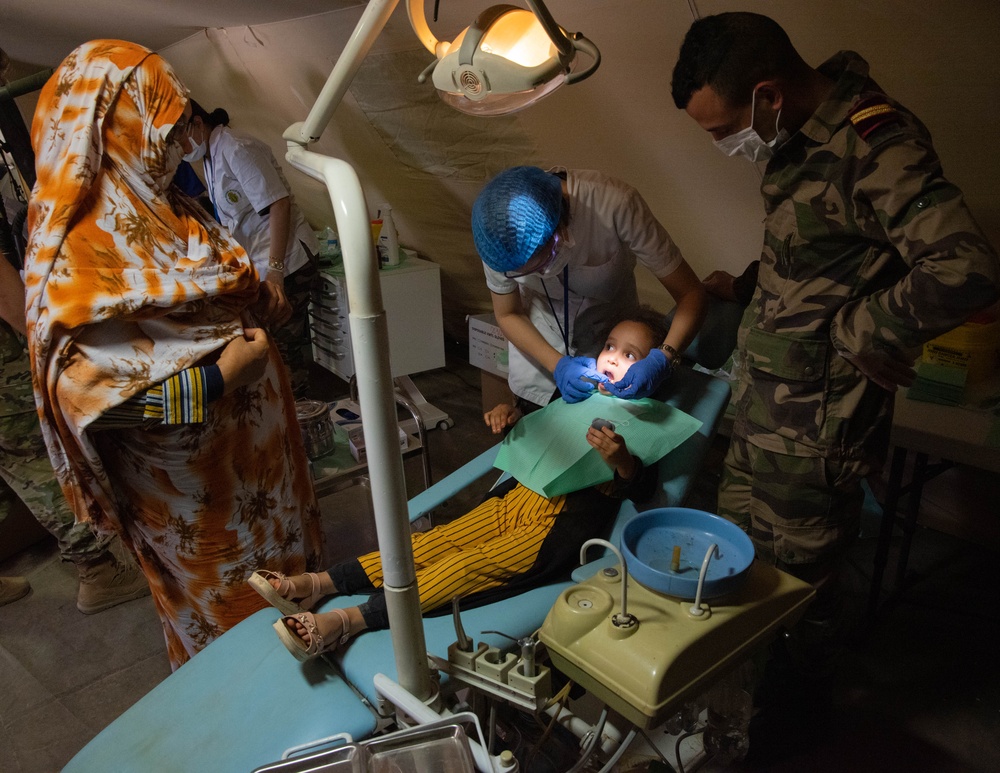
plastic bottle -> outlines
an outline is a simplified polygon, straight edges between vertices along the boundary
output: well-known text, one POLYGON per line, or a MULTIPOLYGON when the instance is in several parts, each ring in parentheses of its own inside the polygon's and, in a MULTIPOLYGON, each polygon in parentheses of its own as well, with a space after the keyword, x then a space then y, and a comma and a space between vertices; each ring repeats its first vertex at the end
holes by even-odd
POLYGON ((385 268, 399 265, 399 245, 398 236, 393 219, 391 207, 387 204, 383 204, 381 211, 382 226, 378 240, 378 247, 380 266, 385 268))
POLYGON ((340 262, 342 258, 338 235, 331 227, 327 226, 323 230, 316 233, 319 250, 319 256, 324 264, 334 264, 340 262))

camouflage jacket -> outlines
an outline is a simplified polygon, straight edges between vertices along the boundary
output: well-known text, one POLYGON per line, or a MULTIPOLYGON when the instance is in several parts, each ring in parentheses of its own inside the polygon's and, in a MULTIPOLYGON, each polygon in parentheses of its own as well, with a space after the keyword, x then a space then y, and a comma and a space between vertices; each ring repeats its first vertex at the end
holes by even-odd
POLYGON ((879 464, 887 449, 893 397, 865 377, 838 352, 859 353, 881 348, 914 355, 924 342, 952 328, 997 299, 1000 276, 997 255, 974 222, 957 187, 945 179, 928 131, 916 117, 888 96, 868 77, 868 64, 853 52, 841 52, 818 69, 837 83, 831 95, 769 162, 761 186, 767 216, 757 287, 742 321, 738 347, 740 382, 736 395, 736 433, 761 448, 797 456, 817 456, 879 464))

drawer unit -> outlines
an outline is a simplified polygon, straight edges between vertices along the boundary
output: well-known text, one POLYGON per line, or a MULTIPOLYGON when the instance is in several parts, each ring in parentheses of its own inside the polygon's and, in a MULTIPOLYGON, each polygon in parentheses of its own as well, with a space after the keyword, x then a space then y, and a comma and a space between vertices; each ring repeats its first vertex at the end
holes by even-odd
POLYGON ((321 272, 318 288, 314 291, 309 313, 311 330, 312 352, 314 361, 347 381, 355 373, 351 341, 345 276, 321 272))
MULTIPOLYGON (((380 284, 387 318, 391 371, 394 378, 445 366, 439 265, 409 256, 399 266, 379 271, 380 284)), ((310 306, 310 319, 313 357, 316 362, 347 381, 355 374, 349 316, 349 302, 346 278, 341 269, 320 272, 321 279, 310 306)))

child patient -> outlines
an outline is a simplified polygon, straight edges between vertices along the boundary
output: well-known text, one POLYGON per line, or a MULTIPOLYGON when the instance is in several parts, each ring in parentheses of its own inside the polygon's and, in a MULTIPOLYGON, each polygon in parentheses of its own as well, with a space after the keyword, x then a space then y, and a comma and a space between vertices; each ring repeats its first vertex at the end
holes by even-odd
MULTIPOLYGON (((640 500, 651 496, 656 479, 627 448, 623 438, 608 428, 587 428, 587 441, 614 471, 613 480, 554 498, 542 497, 511 478, 494 488, 477 508, 451 522, 411 536, 421 608, 425 614, 461 596, 466 603, 483 603, 516 594, 565 577, 577 563, 581 546, 586 540, 606 535, 608 523, 618 511, 621 498, 640 500)), ((364 630, 389 627, 378 551, 339 564, 324 572, 289 576, 264 570, 253 573, 248 582, 285 616, 274 624, 280 639, 297 659, 306 660, 339 647, 364 630), (362 605, 317 613, 309 612, 325 595, 371 593, 362 605)), ((666 326, 663 316, 644 306, 616 322, 597 361, 597 370, 614 382, 666 337, 666 326)), ((495 434, 516 422, 521 416, 511 405, 500 404, 483 416, 495 434)))

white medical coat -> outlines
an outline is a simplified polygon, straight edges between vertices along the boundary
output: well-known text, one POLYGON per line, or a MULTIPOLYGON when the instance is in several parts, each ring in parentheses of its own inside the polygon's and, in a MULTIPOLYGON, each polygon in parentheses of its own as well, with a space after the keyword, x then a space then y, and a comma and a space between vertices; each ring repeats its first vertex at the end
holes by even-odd
POLYGON ((270 148, 261 141, 233 133, 228 127, 218 126, 211 132, 204 168, 208 191, 220 221, 246 250, 261 277, 265 277, 270 256, 284 257, 286 277, 309 262, 303 242, 314 255, 319 250, 315 236, 293 199, 292 203, 288 242, 282 249, 272 251, 268 209, 274 202, 291 195, 290 188, 270 148))
MULTIPOLYGON (((556 168, 548 171, 565 174, 569 203, 568 238, 560 244, 555 268, 564 265, 568 267, 568 293, 564 293, 562 269, 542 277, 537 274, 511 279, 483 264, 487 285, 493 293, 506 294, 517 291, 530 320, 546 340, 557 350, 571 355, 595 356, 602 345, 610 321, 621 312, 632 310, 639 305, 634 270, 637 260, 659 278, 668 277, 682 262, 684 257, 665 229, 655 218, 641 195, 631 185, 596 171, 556 168), (561 330, 564 322, 564 296, 568 301, 569 328, 567 335, 570 345, 567 353, 561 330)), ((552 374, 510 344, 508 382, 513 393, 536 404, 546 405, 557 387, 552 374)))

